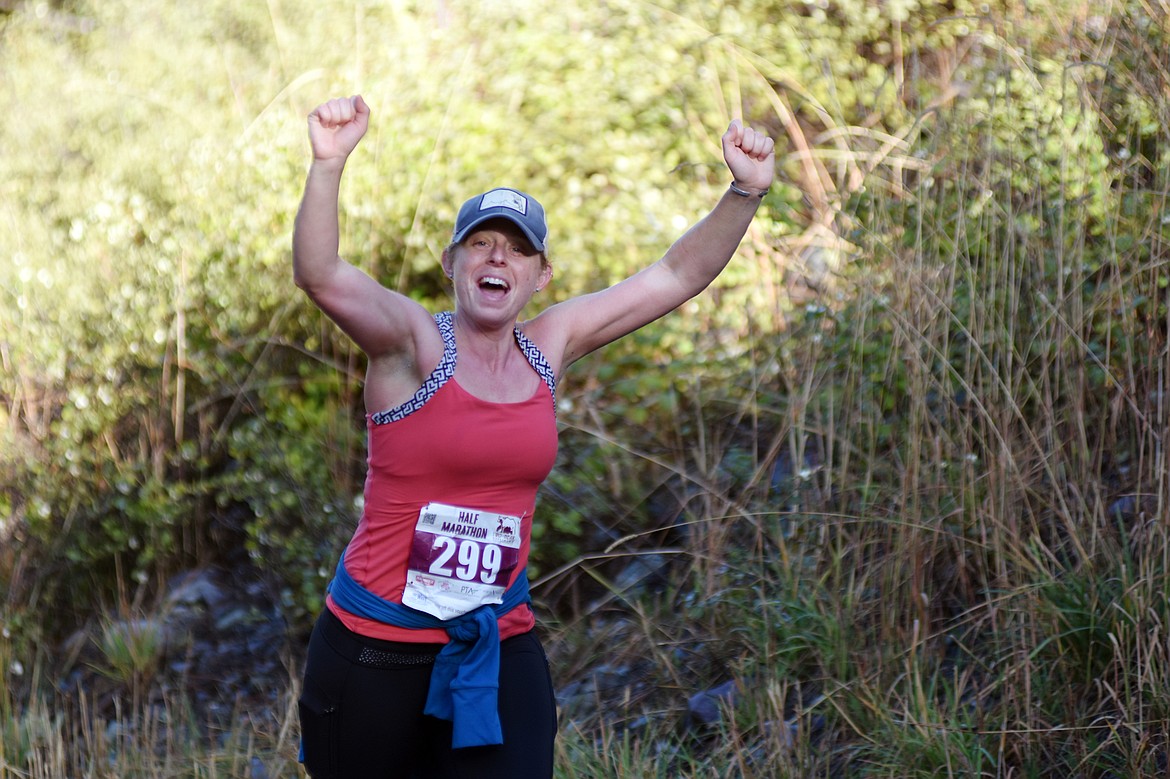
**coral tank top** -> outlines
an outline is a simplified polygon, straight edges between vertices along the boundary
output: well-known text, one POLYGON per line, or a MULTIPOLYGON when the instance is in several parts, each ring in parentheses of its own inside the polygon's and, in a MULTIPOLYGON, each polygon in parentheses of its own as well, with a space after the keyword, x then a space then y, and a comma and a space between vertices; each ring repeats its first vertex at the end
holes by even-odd
MULTIPOLYGON (((509 578, 509 586, 527 565, 537 489, 550 472, 556 458, 555 379, 551 368, 535 345, 516 328, 516 344, 543 380, 531 398, 517 403, 494 403, 471 395, 454 380, 456 352, 452 313, 446 312, 434 316, 445 343, 443 358, 412 399, 394 409, 368 415, 368 466, 362 516, 346 551, 346 568, 355 581, 386 600, 402 603, 412 542, 421 509, 431 501, 521 517, 519 562, 509 578)), ((329 597, 326 606, 354 632, 378 639, 409 642, 446 643, 449 638, 444 630, 398 628, 345 611, 329 597)), ((531 609, 524 604, 498 619, 501 639, 529 631, 536 623, 531 609)))

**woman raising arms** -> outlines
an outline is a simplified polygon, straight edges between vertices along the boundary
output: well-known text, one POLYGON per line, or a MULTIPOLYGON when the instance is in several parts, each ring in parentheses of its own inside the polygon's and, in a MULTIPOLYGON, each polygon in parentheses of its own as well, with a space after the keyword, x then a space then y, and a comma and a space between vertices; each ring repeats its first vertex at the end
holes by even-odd
POLYGON ((674 310, 706 288, 731 260, 774 176, 772 139, 733 120, 721 140, 732 183, 713 209, 673 244, 662 258, 612 287, 552 305, 527 322, 518 320, 525 305, 552 280, 544 208, 524 191, 501 186, 464 202, 439 262, 454 284, 454 311, 432 315, 415 301, 381 285, 339 256, 338 198, 343 167, 369 126, 370 108, 359 96, 329 100, 309 114, 309 132, 313 156, 293 234, 294 281, 364 352, 368 360, 365 386, 369 452, 363 516, 337 567, 325 608, 310 639, 301 706, 304 766, 313 777, 493 777, 545 779, 552 776, 557 713, 546 659, 535 633, 525 574, 537 490, 556 458, 555 394, 557 381, 574 361, 674 310))

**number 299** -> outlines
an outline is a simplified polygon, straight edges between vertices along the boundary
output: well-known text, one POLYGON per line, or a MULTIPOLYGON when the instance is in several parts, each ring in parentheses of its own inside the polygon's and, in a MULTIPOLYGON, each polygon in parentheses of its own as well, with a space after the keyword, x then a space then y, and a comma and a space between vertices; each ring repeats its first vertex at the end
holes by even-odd
POLYGON ((501 548, 494 544, 482 544, 469 539, 457 539, 445 536, 439 536, 434 539, 434 548, 440 551, 430 565, 428 570, 435 575, 449 577, 454 576, 463 581, 472 581, 478 578, 483 584, 494 585, 503 563, 503 556, 501 548))

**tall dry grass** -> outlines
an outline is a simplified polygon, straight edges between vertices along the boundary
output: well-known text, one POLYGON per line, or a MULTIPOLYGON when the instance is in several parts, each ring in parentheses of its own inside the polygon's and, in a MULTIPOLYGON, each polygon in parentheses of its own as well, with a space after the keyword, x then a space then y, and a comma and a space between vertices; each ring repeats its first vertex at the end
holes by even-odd
MULTIPOLYGON (((858 270, 841 272, 835 288, 776 341, 756 368, 774 378, 753 388, 753 408, 717 413, 726 397, 696 397, 693 408, 707 408, 705 439, 687 441, 692 474, 685 558, 666 588, 638 595, 615 593, 617 627, 586 617, 558 632, 556 653, 568 678, 580 678, 600 656, 611 666, 635 668, 648 685, 618 680, 619 694, 573 721, 561 744, 563 776, 1161 776, 1170 768, 1170 661, 1167 508, 1167 216, 1166 95, 1165 10, 1149 5, 1093 20, 1086 4, 1050 10, 1047 30, 1069 30, 1061 40, 1003 36, 1004 25, 985 32, 987 70, 972 99, 931 110, 900 152, 934 162, 892 179, 876 169, 832 223, 858 270), (731 678, 741 690, 718 727, 698 728, 687 721, 687 694, 731 678), (1124 100, 1142 100, 1159 130, 1118 134, 1124 100), (736 450, 752 460, 730 488, 711 478, 736 450), (763 419, 757 439, 712 452, 703 446, 748 426, 763 419), (764 479, 786 460, 785 480, 764 479)), ((582 562, 598 578, 596 557, 582 562)))

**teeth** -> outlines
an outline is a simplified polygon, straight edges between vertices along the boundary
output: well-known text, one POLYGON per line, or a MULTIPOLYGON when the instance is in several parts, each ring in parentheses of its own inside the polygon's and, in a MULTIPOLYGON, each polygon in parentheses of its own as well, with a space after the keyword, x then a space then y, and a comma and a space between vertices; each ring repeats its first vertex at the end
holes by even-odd
POLYGON ((481 284, 488 284, 497 285, 506 288, 508 287, 507 283, 503 280, 496 277, 485 277, 481 279, 481 284))

